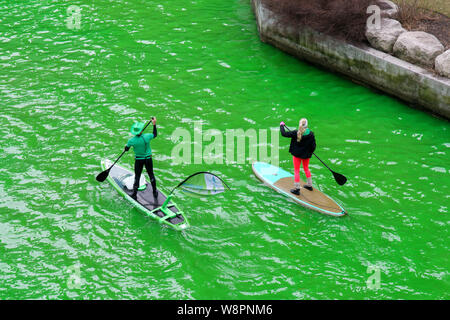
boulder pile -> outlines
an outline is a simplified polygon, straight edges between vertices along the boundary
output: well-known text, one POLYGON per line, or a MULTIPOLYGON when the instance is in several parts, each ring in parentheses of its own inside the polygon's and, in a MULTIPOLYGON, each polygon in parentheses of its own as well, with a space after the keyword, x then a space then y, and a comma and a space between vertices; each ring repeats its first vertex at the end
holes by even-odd
POLYGON ((381 10, 381 20, 379 24, 368 25, 366 29, 366 37, 371 46, 376 49, 393 55, 400 59, 407 61, 414 64, 429 68, 434 68, 437 73, 445 77, 450 77, 450 50, 444 51, 445 49, 441 42, 433 35, 422 31, 408 31, 403 28, 400 22, 394 19, 398 16, 399 7, 391 1, 387 0, 378 1, 384 4, 381 10))

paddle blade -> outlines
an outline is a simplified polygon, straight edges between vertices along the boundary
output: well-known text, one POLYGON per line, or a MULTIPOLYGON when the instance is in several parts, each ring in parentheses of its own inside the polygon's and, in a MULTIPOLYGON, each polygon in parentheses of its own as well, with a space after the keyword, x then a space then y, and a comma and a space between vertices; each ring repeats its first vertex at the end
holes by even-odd
POLYGON ((208 195, 213 195, 224 192, 229 188, 224 181, 217 176, 211 173, 207 172, 199 172, 189 177, 181 184, 179 186, 182 191, 188 194, 195 194, 203 196, 208 195))
POLYGON ((332 172, 334 177, 336 181, 339 185, 343 185, 347 182, 347 178, 343 175, 335 172, 333 170, 332 172))
POLYGON ((109 169, 107 170, 106 170, 97 175, 96 179, 98 182, 102 182, 105 181, 109 174, 110 169, 109 169))

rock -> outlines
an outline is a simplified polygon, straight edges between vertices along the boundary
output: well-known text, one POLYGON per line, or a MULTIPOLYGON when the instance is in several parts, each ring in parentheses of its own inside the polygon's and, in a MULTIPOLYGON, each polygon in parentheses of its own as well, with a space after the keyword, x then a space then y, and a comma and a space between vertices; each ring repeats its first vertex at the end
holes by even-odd
POLYGON ((381 0, 377 2, 383 4, 387 7, 389 7, 389 9, 385 9, 381 8, 381 13, 383 17, 395 19, 398 15, 399 11, 399 8, 396 4, 391 1, 387 0, 381 0))
POLYGON ((412 32, 405 32, 400 35, 394 45, 393 52, 394 50, 394 55, 403 60, 428 67, 434 67, 435 58, 444 52, 444 47, 435 36, 421 31, 414 31, 412 32))
POLYGON ((380 28, 377 28, 375 25, 368 27, 365 34, 367 39, 373 48, 389 53, 392 53, 394 45, 400 35, 406 31, 398 21, 392 19, 382 18, 380 28))
POLYGON ((447 50, 442 54, 437 57, 435 61, 435 70, 440 74, 445 77, 450 78, 450 50, 447 50))

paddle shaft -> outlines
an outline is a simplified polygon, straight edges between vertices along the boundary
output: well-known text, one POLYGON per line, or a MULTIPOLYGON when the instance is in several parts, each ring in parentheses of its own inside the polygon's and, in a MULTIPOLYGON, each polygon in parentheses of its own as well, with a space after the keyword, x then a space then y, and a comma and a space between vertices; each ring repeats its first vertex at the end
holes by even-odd
POLYGON ((334 171, 327 166, 315 153, 312 154, 327 168, 331 171, 334 172, 334 171))
POLYGON ((142 134, 145 130, 150 124, 154 118, 153 116, 149 122, 148 120, 148 123, 146 125, 138 135, 138 136, 142 135, 142 134))
POLYGON ((109 172, 111 169, 120 159, 126 152, 126 150, 124 150, 121 154, 116 160, 110 167, 108 170, 109 172))

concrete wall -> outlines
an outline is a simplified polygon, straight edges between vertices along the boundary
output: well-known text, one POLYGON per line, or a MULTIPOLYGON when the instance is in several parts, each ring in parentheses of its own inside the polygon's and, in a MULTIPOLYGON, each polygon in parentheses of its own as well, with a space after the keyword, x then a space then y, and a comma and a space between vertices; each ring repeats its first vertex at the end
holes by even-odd
POLYGON ((251 0, 256 18, 261 40, 299 58, 322 66, 336 72, 342 73, 352 78, 400 98, 405 101, 426 109, 450 120, 450 79, 439 76, 429 71, 367 46, 357 47, 307 28, 296 29, 292 27, 281 24, 275 13, 263 6, 260 0, 251 0))

